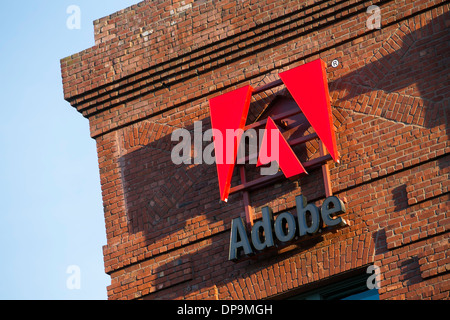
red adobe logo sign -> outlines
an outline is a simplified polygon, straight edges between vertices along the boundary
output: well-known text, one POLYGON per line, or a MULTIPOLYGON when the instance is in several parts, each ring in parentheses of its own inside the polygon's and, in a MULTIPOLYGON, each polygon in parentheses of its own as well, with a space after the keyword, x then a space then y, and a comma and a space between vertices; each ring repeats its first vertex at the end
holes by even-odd
MULTIPOLYGON (((325 70, 326 64, 320 59, 311 62, 279 74, 282 81, 304 115, 331 156, 334 161, 339 162, 339 158, 333 125, 328 86, 325 70)), ((227 137, 226 130, 243 130, 245 126, 252 95, 256 90, 249 85, 213 98, 209 101, 211 121, 213 133, 216 158, 222 159, 226 158, 232 161, 216 161, 221 200, 227 201, 230 192, 232 176, 236 161, 238 147, 241 141, 241 136, 227 137), (221 134, 221 142, 217 143, 217 133, 221 134), (231 141, 226 141, 228 137, 231 141)), ((267 164, 273 161, 277 162, 286 178, 292 177, 307 172, 295 154, 289 144, 282 135, 273 119, 269 117, 266 123, 266 128, 260 149, 257 166, 267 164), (278 145, 278 152, 270 152, 272 143, 278 145)))

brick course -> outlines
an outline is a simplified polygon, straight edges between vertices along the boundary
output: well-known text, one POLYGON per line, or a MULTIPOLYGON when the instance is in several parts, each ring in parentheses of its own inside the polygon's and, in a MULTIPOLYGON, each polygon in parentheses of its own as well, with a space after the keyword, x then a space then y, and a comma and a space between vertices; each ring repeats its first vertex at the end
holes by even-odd
MULTIPOLYGON (((111 277, 108 295, 110 299, 181 299, 256 299, 288 295, 300 287, 330 279, 340 274, 375 264, 381 267, 380 299, 448 299, 450 282, 448 254, 449 204, 449 127, 450 113, 449 82, 450 6, 444 1, 221 1, 206 0, 164 1, 145 1, 94 22, 96 46, 61 60, 61 68, 65 99, 89 120, 91 137, 96 139, 107 237, 103 251, 106 271, 111 277), (258 86, 277 80, 279 73, 320 57, 325 61, 341 163, 330 164, 333 194, 347 200, 348 211, 343 217, 350 222, 349 226, 300 243, 296 248, 277 255, 235 263, 227 260, 231 220, 242 213, 242 196, 231 195, 228 204, 220 203, 215 167, 204 164, 174 165, 170 158, 172 132, 179 127, 193 131, 194 121, 203 120, 203 131, 210 128, 208 99, 247 84, 258 86), (366 9, 372 4, 380 5, 382 30, 368 30, 366 9), (331 68, 332 59, 338 59, 339 67, 331 68)), ((261 217, 261 207, 269 205, 276 213, 295 208, 295 195, 304 194, 310 202, 323 203, 324 193, 320 169, 296 181, 283 181, 250 194, 256 218, 261 217)), ((253 98, 251 108, 260 108, 287 91, 282 86, 253 98)))

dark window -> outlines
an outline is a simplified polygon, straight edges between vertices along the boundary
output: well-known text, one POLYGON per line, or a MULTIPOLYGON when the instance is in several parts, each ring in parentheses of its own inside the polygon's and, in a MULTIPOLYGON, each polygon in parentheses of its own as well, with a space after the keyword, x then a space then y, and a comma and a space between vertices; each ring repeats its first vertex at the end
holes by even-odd
POLYGON ((289 298, 291 300, 379 300, 378 289, 369 289, 367 285, 367 280, 370 274, 362 274, 337 283, 332 284, 289 298))

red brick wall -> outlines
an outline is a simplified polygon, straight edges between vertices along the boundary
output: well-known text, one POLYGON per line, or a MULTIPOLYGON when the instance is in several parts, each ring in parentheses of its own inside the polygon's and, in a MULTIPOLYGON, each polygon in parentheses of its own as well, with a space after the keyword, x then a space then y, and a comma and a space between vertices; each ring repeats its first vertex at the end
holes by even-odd
MULTIPOLYGON (((219 299, 266 298, 288 293, 300 286, 326 280, 333 276, 375 264, 381 267, 380 299, 414 299, 431 298, 448 299, 450 286, 448 249, 449 215, 449 127, 450 113, 449 82, 450 6, 443 1, 307 1, 185 0, 181 1, 146 1, 94 22, 96 46, 61 60, 65 99, 89 120, 91 133, 97 144, 107 238, 104 250, 105 271, 113 279, 107 293, 110 299, 160 298, 219 299), (351 225, 297 249, 267 258, 236 263, 227 261, 231 220, 242 213, 242 195, 232 195, 228 204, 220 203, 215 167, 206 164, 174 165, 170 158, 172 131, 178 128, 193 130, 194 121, 203 120, 203 131, 210 128, 208 99, 246 84, 257 86, 276 80, 279 73, 320 57, 328 64, 327 72, 341 163, 330 165, 334 195, 347 199, 348 212, 343 216, 351 225), (368 30, 366 8, 372 4, 380 5, 382 30, 368 30), (340 61, 337 68, 330 67, 333 59, 340 61)), ((272 206, 274 214, 295 207, 295 195, 303 194, 312 202, 322 203, 324 196, 320 169, 295 182, 285 181, 250 194, 258 218, 264 205, 272 206)), ((282 86, 255 98, 253 105, 264 104, 284 90, 282 86)))

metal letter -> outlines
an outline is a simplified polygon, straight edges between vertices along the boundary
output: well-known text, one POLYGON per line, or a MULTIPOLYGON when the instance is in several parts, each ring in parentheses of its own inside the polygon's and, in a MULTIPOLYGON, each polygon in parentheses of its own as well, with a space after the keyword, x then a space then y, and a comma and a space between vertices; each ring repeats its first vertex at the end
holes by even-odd
POLYGON ((296 223, 294 217, 288 212, 282 212, 277 218, 274 225, 275 233, 278 239, 282 242, 286 242, 290 241, 294 238, 296 231, 296 223), (283 220, 286 220, 287 224, 287 235, 283 227, 283 220))
POLYGON ((297 215, 299 227, 299 236, 303 236, 307 234, 313 234, 317 232, 319 228, 320 224, 320 216, 318 208, 314 204, 310 204, 306 205, 307 201, 306 197, 301 195, 296 197, 296 205, 297 215), (309 227, 306 220, 306 213, 309 212, 311 217, 311 223, 309 227))
POLYGON ((323 220, 326 225, 331 226, 339 225, 340 224, 345 223, 341 217, 333 218, 331 217, 333 216, 342 213, 346 212, 346 209, 344 203, 339 199, 335 196, 330 196, 332 197, 329 197, 323 202, 321 210, 321 215, 323 220))
POLYGON ((246 232, 243 222, 241 218, 236 218, 232 220, 231 230, 230 243, 229 256, 229 260, 236 260, 238 257, 238 251, 241 247, 243 249, 245 254, 248 255, 253 253, 246 232))
POLYGON ((262 210, 262 220, 255 223, 252 229, 251 234, 252 242, 255 249, 260 251, 268 247, 273 247, 274 243, 272 231, 272 220, 273 220, 271 208, 265 206, 262 210), (262 234, 261 227, 264 232, 264 242, 261 241, 262 234))

